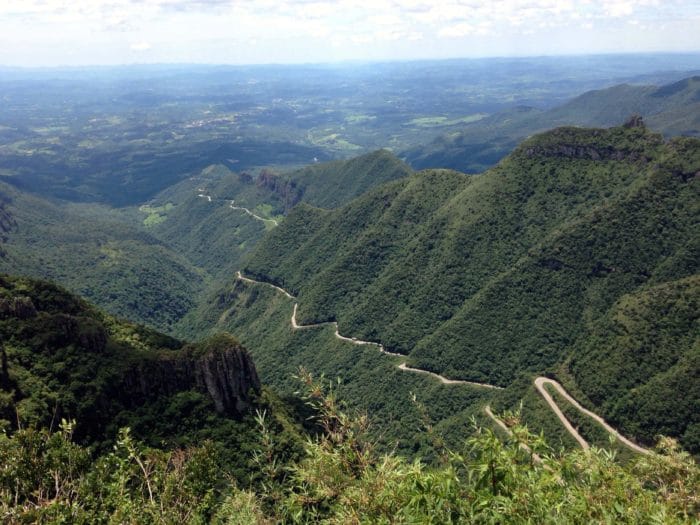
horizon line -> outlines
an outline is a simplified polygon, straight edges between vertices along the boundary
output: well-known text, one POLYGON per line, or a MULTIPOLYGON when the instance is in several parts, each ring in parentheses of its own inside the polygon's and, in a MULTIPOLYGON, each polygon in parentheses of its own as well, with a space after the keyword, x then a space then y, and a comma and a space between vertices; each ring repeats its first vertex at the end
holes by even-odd
POLYGON ((466 61, 495 60, 511 60, 594 57, 673 55, 677 56, 688 55, 700 55, 700 49, 683 51, 674 50, 660 51, 622 51, 612 52, 549 54, 517 55, 492 55, 443 57, 427 58, 345 59, 333 61, 283 62, 272 61, 251 63, 241 62, 236 63, 216 62, 127 62, 110 64, 104 63, 66 64, 50 65, 13 65, 0 63, 0 69, 9 70, 38 70, 120 68, 145 67, 279 67, 359 65, 403 63, 466 61))

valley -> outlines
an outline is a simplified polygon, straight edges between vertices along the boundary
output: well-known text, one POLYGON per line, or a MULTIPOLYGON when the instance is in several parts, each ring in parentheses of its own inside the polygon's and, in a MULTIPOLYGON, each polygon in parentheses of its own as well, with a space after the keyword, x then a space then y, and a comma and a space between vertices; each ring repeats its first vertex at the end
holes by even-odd
POLYGON ((21 499, 36 516, 53 516, 47 493, 70 515, 68 500, 79 501, 85 524, 100 515, 119 516, 128 503, 165 516, 167 498, 181 493, 169 522, 188 521, 187 498, 195 498, 200 523, 244 510, 261 523, 344 521, 345 507, 360 516, 373 504, 379 521, 394 512, 372 494, 397 503, 410 492, 417 522, 505 521, 496 501, 506 501, 533 522, 577 522, 584 513, 591 522, 634 516, 627 494, 642 514, 681 523, 698 515, 696 461, 700 452, 700 271, 700 120, 700 60, 695 54, 555 57, 301 66, 169 66, 0 72, 0 319, 0 512, 7 517, 21 499), (52 457, 79 456, 70 496, 58 489, 11 486, 10 479, 50 479, 52 457), (94 479, 110 496, 100 501, 87 499, 94 479), (456 519, 444 517, 436 494, 441 490, 456 519), (12 471, 12 453, 28 458, 12 471))

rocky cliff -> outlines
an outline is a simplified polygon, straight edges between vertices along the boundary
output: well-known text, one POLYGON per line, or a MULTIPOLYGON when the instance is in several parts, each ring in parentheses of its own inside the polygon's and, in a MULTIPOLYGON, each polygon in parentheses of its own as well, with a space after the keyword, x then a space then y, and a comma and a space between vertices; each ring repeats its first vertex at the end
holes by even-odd
POLYGON ((247 351, 231 337, 223 335, 203 343, 204 350, 196 346, 188 346, 179 351, 162 353, 155 358, 147 359, 139 362, 124 373, 123 390, 129 392, 128 405, 132 407, 140 405, 160 396, 168 396, 184 391, 191 390, 205 393, 211 398, 218 413, 235 417, 243 416, 250 408, 256 395, 261 392, 261 385, 254 364, 247 351))
POLYGON ((62 418, 78 420, 77 434, 81 437, 101 439, 114 422, 143 421, 146 413, 150 421, 157 421, 165 407, 171 407, 163 417, 177 426, 186 415, 179 407, 177 399, 198 399, 198 417, 205 419, 210 416, 239 419, 249 413, 261 392, 261 385, 254 365, 247 351, 229 334, 221 334, 199 343, 185 343, 147 328, 122 321, 101 312, 79 298, 48 282, 0 275, 0 426, 53 424, 62 418))
POLYGON ((289 210, 299 202, 300 202, 304 193, 304 188, 299 185, 296 181, 284 178, 268 170, 262 170, 256 181, 257 186, 268 190, 279 196, 285 205, 285 210, 289 210))
POLYGON ((516 157, 522 155, 529 158, 548 158, 579 159, 593 161, 623 161, 635 163, 639 162, 645 163, 650 161, 655 148, 661 147, 663 143, 663 136, 649 133, 640 117, 633 116, 622 126, 618 128, 600 129, 591 129, 571 127, 565 127, 554 129, 546 134, 538 135, 524 142, 514 153, 516 157))
POLYGON ((10 200, 8 196, 4 195, 2 191, 0 191, 0 257, 4 255, 2 244, 7 241, 7 234, 16 228, 16 222, 8 207, 10 200))

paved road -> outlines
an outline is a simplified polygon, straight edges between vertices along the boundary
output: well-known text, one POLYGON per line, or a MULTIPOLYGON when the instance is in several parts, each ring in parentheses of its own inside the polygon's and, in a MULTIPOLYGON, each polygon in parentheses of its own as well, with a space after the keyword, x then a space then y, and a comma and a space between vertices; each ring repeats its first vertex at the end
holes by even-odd
MULTIPOLYGON (((591 447, 565 416, 550 394, 546 390, 545 385, 551 385, 573 406, 578 410, 596 421, 625 445, 639 453, 648 454, 652 452, 636 444, 623 436, 608 424, 604 419, 580 405, 559 383, 552 379, 544 377, 537 377, 534 381, 534 385, 567 430, 585 451, 591 447)), ((291 318, 291 325, 294 330, 314 328, 330 325, 334 327, 334 334, 336 338, 358 345, 374 345, 383 353, 391 356, 404 357, 404 355, 387 351, 382 344, 341 335, 338 330, 338 323, 333 321, 303 325, 299 324, 296 319, 298 304, 295 301, 291 318)), ((397 365, 400 370, 432 376, 444 384, 462 384, 476 387, 494 389, 503 389, 501 387, 494 385, 469 381, 451 379, 427 370, 409 367, 405 361, 397 365)), ((238 279, 246 282, 268 286, 275 289, 291 299, 297 298, 282 288, 267 282, 259 281, 245 277, 238 271, 236 275, 238 279)), ((508 433, 511 433, 507 426, 491 412, 488 405, 485 409, 486 414, 508 433)), ((534 458, 539 461, 535 454, 534 458)))
POLYGON ((571 424, 561 411, 556 403, 546 389, 544 385, 550 385, 573 406, 578 410, 593 419, 603 427, 609 433, 625 445, 638 453, 647 454, 652 452, 648 449, 644 448, 631 441, 623 436, 606 422, 603 418, 580 405, 558 382, 552 379, 544 377, 537 377, 534 382, 534 385, 571 435, 576 439, 584 450, 588 449, 589 445, 571 424))
MULTIPOLYGON (((366 341, 353 337, 344 336, 338 332, 338 322, 332 321, 302 325, 298 323, 296 318, 298 305, 295 301, 290 322, 293 330, 316 328, 330 325, 334 327, 334 336, 338 339, 357 345, 363 346, 368 345, 375 346, 378 350, 384 354, 397 357, 405 357, 405 355, 388 351, 381 343, 366 341)), ((436 378, 444 384, 463 384, 478 387, 494 389, 502 388, 494 385, 469 381, 448 379, 436 373, 421 369, 408 367, 406 361, 396 366, 403 371, 429 375, 436 378)), ((259 281, 245 277, 238 271, 236 275, 238 279, 251 283, 269 286, 284 294, 287 298, 296 299, 297 298, 282 288, 267 282, 259 281)))
MULTIPOLYGON (((234 205, 234 200, 231 200, 229 206, 232 210, 239 210, 243 211, 255 219, 262 222, 271 222, 276 226, 279 224, 277 220, 273 219, 267 219, 260 216, 254 213, 247 208, 234 205)), ((200 188, 197 196, 201 198, 206 198, 211 204, 212 200, 212 196, 202 192, 206 191, 200 188)))
POLYGON ((244 207, 234 206, 234 200, 231 200, 229 207, 235 210, 241 210, 243 211, 255 219, 264 222, 271 222, 276 226, 278 225, 278 221, 274 219, 267 219, 257 215, 248 209, 244 207))

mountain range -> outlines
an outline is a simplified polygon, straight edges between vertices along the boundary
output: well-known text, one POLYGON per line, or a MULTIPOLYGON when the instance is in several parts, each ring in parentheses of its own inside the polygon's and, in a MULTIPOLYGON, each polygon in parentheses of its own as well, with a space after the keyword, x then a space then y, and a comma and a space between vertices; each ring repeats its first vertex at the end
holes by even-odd
POLYGON ((471 416, 483 419, 482 407, 487 401, 499 409, 512 408, 524 398, 524 417, 568 448, 573 444, 531 386, 535 374, 553 374, 588 407, 597 410, 624 432, 650 446, 659 433, 676 437, 694 454, 699 450, 695 381, 697 370, 697 174, 700 168, 697 138, 667 138, 649 129, 693 134, 699 81, 694 77, 662 87, 621 86, 585 94, 552 111, 521 109, 466 125, 464 133, 480 137, 488 147, 506 148, 533 130, 565 123, 618 123, 633 110, 647 116, 610 129, 563 127, 527 138, 491 169, 477 176, 442 168, 416 171, 387 150, 285 172, 269 169, 233 172, 231 163, 213 164, 184 178, 141 205, 117 209, 101 205, 60 201, 24 191, 16 185, 0 184, 0 271, 53 279, 116 315, 194 340, 227 329, 245 344, 255 359, 264 382, 290 396, 297 387, 290 378, 299 366, 348 379, 341 389, 351 405, 370 410, 387 449, 433 454, 418 429, 405 430, 418 415, 406 392, 421 392, 429 417, 453 444, 462 438, 460 429, 471 416), (447 390, 428 376, 409 375, 371 347, 351 351, 327 329, 301 333, 290 328, 291 302, 234 278, 238 269, 251 278, 281 286, 297 297, 296 320, 302 324, 337 322, 340 334, 382 344, 387 351, 406 356, 406 365, 450 378, 504 386, 503 392, 447 390))
POLYGON ((407 150, 400 155, 416 169, 428 168, 450 168, 471 173, 478 173, 494 165, 524 139, 533 134, 562 126, 607 127, 617 125, 633 114, 642 115, 650 128, 667 136, 700 136, 700 76, 693 76, 663 86, 623 84, 604 89, 589 91, 560 106, 544 110, 529 106, 519 106, 506 111, 494 114, 437 138, 432 143, 407 150))
POLYGON ((590 402, 624 430, 649 443, 660 433, 678 436, 687 447, 697 443, 697 386, 689 379, 697 375, 697 264, 699 252, 697 231, 700 142, 694 138, 674 138, 668 142, 633 121, 629 126, 604 129, 559 128, 526 140, 495 168, 475 177, 448 170, 429 170, 380 186, 334 211, 298 205, 281 225, 267 234, 247 260, 244 273, 291 290, 299 299, 297 318, 301 324, 336 320, 342 333, 381 343, 390 351, 408 355, 409 364, 454 378, 508 386, 524 372, 556 372, 571 378, 590 402), (625 338, 637 315, 644 315, 648 322, 625 338), (685 398, 669 394, 674 385, 685 384, 685 398), (663 312, 653 309, 657 301, 663 312))

